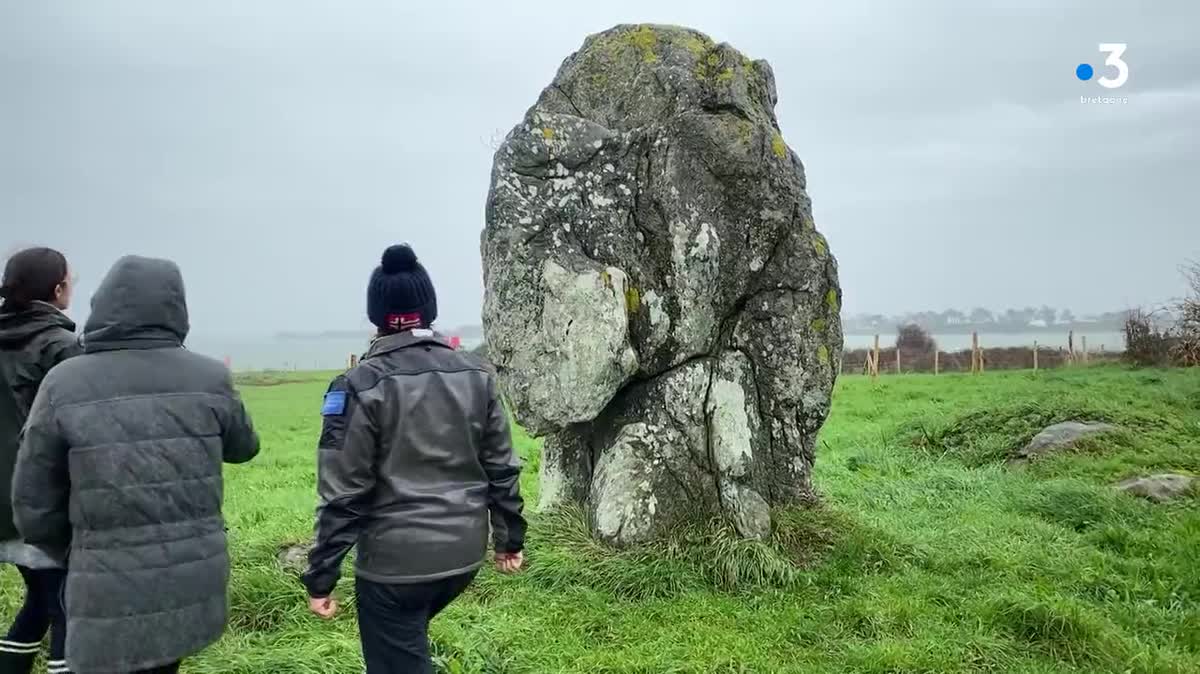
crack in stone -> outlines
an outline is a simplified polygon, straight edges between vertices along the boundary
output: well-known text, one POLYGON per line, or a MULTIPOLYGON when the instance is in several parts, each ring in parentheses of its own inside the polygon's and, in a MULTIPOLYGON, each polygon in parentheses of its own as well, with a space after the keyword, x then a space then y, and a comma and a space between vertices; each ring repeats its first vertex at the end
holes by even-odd
POLYGON ((690 502, 694 503, 698 502, 697 495, 688 484, 678 473, 668 460, 664 459, 662 463, 663 469, 685 494, 690 502))
POLYGON ((731 115, 745 121, 754 122, 750 114, 736 103, 730 102, 725 103, 707 104, 703 104, 701 109, 709 113, 716 115, 720 115, 724 114, 731 115))
POLYGON ((713 479, 717 501, 720 512, 724 514, 729 512, 722 490, 720 470, 715 455, 713 444, 713 419, 714 415, 710 409, 711 397, 715 382, 717 367, 717 360, 712 360, 709 367, 708 380, 702 411, 702 417, 704 421, 705 453, 711 467, 710 473, 713 479))
POLYGON ((567 102, 575 112, 577 116, 583 119, 587 119, 587 118, 582 111, 574 101, 571 95, 568 94, 559 84, 555 83, 550 86, 557 91, 565 98, 567 102))
MULTIPOLYGON (((775 452, 774 432, 767 420, 768 415, 763 401, 762 390, 759 380, 759 368, 754 356, 741 347, 736 347, 736 352, 740 353, 749 361, 753 381, 760 432, 766 439, 768 458, 768 464, 773 472, 778 463, 778 459, 775 452)), ((776 498, 773 480, 769 479, 764 479, 767 488, 769 502, 774 503, 776 498)))

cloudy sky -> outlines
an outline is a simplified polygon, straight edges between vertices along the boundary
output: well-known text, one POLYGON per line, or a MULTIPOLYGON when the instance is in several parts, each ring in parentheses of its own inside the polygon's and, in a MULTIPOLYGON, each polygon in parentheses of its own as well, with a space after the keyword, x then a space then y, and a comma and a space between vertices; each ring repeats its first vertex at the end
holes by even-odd
POLYGON ((807 166, 815 217, 839 259, 848 312, 1050 304, 1094 312, 1165 300, 1182 291, 1176 265, 1200 254, 1195 198, 1200 173, 1200 4, 1186 0, 1143 2, 733 2, 682 1, 529 2, 184 2, 99 0, 70 3, 0 0, 0 254, 31 243, 60 247, 75 264, 85 299, 111 262, 124 252, 172 257, 185 269, 196 332, 231 333, 363 327, 365 280, 386 244, 411 240, 437 282, 444 326, 477 322, 482 293, 478 247, 494 137, 513 126, 585 35, 627 22, 684 23, 772 63, 777 75, 783 135, 807 166), (1104 73, 1100 42, 1127 42, 1128 84, 1115 92, 1075 78, 1075 66, 1086 61, 1104 73), (1082 104, 1080 96, 1125 96, 1129 101, 1111 105, 1082 104))

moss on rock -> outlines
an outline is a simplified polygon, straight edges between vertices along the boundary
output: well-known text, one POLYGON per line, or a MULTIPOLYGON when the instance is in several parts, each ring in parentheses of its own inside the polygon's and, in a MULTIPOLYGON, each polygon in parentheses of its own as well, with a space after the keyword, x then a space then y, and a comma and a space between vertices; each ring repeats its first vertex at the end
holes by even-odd
POLYGON ((781 135, 777 131, 772 138, 772 150, 776 157, 782 159, 787 157, 787 147, 781 135))

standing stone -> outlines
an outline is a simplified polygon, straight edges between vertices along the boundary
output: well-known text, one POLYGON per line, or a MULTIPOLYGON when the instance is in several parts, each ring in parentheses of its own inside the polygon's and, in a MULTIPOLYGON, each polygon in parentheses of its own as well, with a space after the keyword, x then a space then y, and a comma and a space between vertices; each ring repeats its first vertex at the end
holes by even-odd
POLYGON ((569 501, 585 505, 597 536, 618 545, 652 540, 681 525, 723 516, 748 538, 768 535, 771 507, 809 500, 816 435, 827 416, 842 345, 837 265, 823 236, 815 230, 802 163, 783 140, 774 111, 777 98, 772 68, 694 30, 669 26, 623 25, 587 38, 496 152, 482 240, 486 293, 484 320, 489 354, 517 419, 533 433, 548 437, 542 463, 542 507, 569 501))

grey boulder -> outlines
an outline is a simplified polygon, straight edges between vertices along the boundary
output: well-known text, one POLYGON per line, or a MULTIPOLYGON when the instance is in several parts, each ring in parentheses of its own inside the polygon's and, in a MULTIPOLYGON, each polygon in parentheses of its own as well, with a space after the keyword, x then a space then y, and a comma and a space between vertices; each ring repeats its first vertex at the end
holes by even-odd
POLYGON ((1073 446, 1082 439, 1107 433, 1117 430, 1115 426, 1103 423, 1096 423, 1072 421, 1055 424, 1046 428, 1035 436, 1032 440, 1013 457, 1013 462, 1024 462, 1033 460, 1073 446))
POLYGON ((1193 476, 1169 473, 1158 474, 1128 479, 1117 484, 1116 488, 1127 493, 1159 503, 1164 503, 1179 498, 1188 494, 1200 484, 1200 479, 1193 476))

